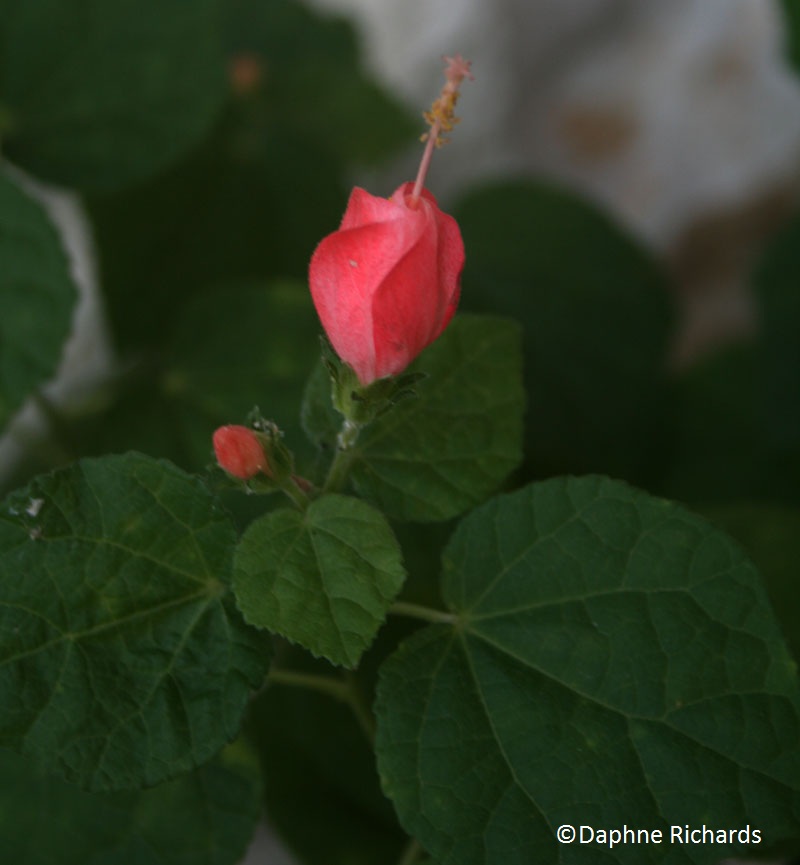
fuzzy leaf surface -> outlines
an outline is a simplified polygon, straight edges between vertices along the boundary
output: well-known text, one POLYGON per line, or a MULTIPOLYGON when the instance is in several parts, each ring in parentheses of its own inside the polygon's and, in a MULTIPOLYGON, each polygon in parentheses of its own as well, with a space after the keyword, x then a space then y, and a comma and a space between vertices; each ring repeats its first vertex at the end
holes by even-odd
POLYGON ((492 500, 461 522, 443 556, 443 596, 458 618, 455 626, 434 625, 417 632, 384 664, 377 698, 379 772, 403 824, 442 865, 520 865, 524 863, 713 863, 740 850, 735 845, 559 845, 554 833, 561 824, 662 829, 668 839, 670 825, 760 829, 764 846, 800 836, 800 706, 796 673, 753 565, 726 535, 680 507, 606 478, 553 479, 492 500))
POLYGON ((371 644, 405 578, 399 546, 385 517, 366 503, 351 497, 333 494, 316 499, 304 513, 287 509, 272 511, 250 525, 236 549, 234 569, 234 588, 240 610, 249 624, 277 633, 338 665, 355 668, 363 651, 371 644))
POLYGON ((71 781, 90 790, 126 789, 156 784, 209 759, 237 733, 251 689, 261 683, 269 657, 269 644, 240 618, 229 589, 234 528, 201 482, 170 464, 135 454, 83 461, 37 480, 3 502, 0 514, 0 743, 31 755, 49 771, 58 770, 71 781))

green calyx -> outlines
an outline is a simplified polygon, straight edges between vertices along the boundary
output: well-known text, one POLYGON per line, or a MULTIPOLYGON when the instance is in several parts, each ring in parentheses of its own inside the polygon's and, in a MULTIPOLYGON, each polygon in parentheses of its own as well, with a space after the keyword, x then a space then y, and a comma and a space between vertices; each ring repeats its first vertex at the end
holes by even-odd
POLYGON ((331 380, 332 401, 335 409, 345 418, 346 424, 353 428, 360 428, 368 424, 384 413, 401 400, 416 395, 414 387, 417 383, 426 377, 426 373, 416 372, 382 378, 365 385, 361 383, 353 368, 339 358, 326 337, 321 336, 322 359, 329 373, 331 380))

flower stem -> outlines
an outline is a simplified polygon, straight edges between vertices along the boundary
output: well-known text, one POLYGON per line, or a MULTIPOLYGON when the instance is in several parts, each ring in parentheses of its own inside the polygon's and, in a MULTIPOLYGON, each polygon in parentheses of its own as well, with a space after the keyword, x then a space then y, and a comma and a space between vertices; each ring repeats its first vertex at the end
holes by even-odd
POLYGON ((348 703, 370 744, 374 747, 376 731, 375 720, 372 713, 371 708, 365 699, 357 679, 353 673, 347 672, 344 677, 348 692, 348 703))
POLYGON ((281 488, 283 491, 301 511, 305 511, 309 503, 309 498, 307 494, 295 480, 292 476, 281 488))
POLYGON ((406 602, 396 602, 387 610, 390 614, 407 616, 434 623, 455 624, 458 618, 455 614, 437 610, 424 606, 406 602))
POLYGON ((337 448, 329 469, 328 474, 322 489, 323 493, 339 491, 343 487, 347 477, 353 457, 352 451, 362 426, 346 418, 337 437, 337 448))

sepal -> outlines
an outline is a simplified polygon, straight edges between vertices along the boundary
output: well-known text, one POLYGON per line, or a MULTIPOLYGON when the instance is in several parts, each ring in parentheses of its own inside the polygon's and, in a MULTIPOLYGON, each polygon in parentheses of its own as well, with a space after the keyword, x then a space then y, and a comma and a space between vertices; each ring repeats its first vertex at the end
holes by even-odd
POLYGON ((417 371, 404 373, 398 376, 390 376, 375 380, 367 385, 361 384, 353 368, 339 358, 325 335, 320 338, 322 349, 322 360, 331 378, 331 397, 334 408, 352 425, 359 428, 365 426, 402 400, 416 396, 415 385, 427 377, 427 373, 417 371))

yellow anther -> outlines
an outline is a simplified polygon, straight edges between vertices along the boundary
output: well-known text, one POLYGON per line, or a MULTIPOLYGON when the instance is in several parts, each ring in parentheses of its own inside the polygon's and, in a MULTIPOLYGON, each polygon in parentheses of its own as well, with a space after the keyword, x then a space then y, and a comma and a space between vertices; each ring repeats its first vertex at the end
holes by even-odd
POLYGON ((446 62, 445 74, 446 82, 439 96, 433 103, 429 111, 423 112, 424 120, 432 128, 421 136, 420 140, 427 143, 420 166, 411 197, 412 202, 418 200, 421 193, 433 150, 440 147, 449 140, 444 133, 451 132, 460 119, 455 116, 455 110, 458 99, 460 85, 465 77, 473 78, 470 72, 470 63, 457 54, 453 57, 443 57, 446 62))

